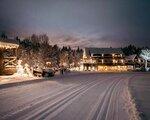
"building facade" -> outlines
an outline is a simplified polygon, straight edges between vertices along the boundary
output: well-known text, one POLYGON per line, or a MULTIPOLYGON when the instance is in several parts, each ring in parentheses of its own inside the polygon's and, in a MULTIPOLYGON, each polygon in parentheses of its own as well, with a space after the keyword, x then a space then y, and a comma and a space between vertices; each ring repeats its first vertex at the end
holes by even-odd
POLYGON ((0 39, 0 74, 12 74, 16 72, 17 58, 17 50, 19 46, 14 40, 4 39, 0 39))
MULTIPOLYGON (((144 69, 145 65, 145 63, 146 61, 141 57, 135 54, 127 56, 125 58, 126 65, 134 67, 133 68, 133 70, 140 70, 144 69)), ((150 60, 147 60, 147 67, 150 68, 150 60)))
POLYGON ((124 59, 125 57, 121 49, 122 48, 84 48, 82 64, 83 66, 83 70, 94 71, 119 71, 117 70, 121 71, 125 71, 126 69, 125 61, 124 59))

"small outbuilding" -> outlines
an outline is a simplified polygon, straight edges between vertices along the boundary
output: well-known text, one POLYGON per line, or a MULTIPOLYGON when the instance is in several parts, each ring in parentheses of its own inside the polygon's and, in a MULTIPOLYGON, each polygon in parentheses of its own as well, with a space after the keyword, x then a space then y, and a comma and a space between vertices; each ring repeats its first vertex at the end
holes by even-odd
POLYGON ((16 72, 17 60, 17 50, 19 46, 19 45, 16 40, 10 39, 0 39, 0 75, 5 74, 12 74, 16 72))

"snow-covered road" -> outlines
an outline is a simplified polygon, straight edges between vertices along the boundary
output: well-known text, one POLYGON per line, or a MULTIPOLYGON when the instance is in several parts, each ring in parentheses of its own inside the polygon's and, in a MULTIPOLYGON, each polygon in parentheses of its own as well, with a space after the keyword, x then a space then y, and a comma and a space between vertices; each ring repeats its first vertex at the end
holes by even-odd
POLYGON ((51 120, 130 120, 130 119, 134 120, 138 119, 135 107, 132 101, 130 94, 128 90, 128 81, 135 75, 131 74, 115 74, 107 73, 109 74, 89 73, 81 73, 77 74, 74 74, 54 77, 49 79, 51 80, 46 79, 45 81, 36 83, 17 86, 6 88, 0 90, 0 119, 3 120, 44 120, 42 119, 51 120))

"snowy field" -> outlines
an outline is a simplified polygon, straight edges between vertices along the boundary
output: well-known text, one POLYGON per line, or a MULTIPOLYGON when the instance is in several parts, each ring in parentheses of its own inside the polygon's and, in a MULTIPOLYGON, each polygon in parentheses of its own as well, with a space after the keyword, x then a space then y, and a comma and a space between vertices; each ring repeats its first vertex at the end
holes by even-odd
POLYGON ((133 98, 134 98, 137 105, 137 108, 140 113, 140 117, 144 120, 150 120, 150 73, 144 74, 146 73, 142 73, 140 74, 139 74, 132 79, 129 83, 129 87, 131 91, 133 98))
POLYGON ((0 90, 0 120, 44 120, 42 119, 51 120, 135 120, 139 119, 138 113, 135 107, 134 101, 132 99, 128 86, 129 81, 135 80, 138 77, 139 73, 100 73, 78 73, 74 74, 70 74, 58 76, 52 78, 46 79, 40 82, 10 87, 0 90))

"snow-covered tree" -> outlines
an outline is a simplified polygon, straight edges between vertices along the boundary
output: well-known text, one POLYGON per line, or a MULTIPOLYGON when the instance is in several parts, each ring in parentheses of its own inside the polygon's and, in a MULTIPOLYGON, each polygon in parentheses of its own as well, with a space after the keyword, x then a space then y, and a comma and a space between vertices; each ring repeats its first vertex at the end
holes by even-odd
POLYGON ((141 50, 140 58, 141 56, 145 61, 145 70, 148 71, 147 63, 149 59, 150 61, 150 50, 148 49, 144 50, 141 50))
POLYGON ((78 49, 76 50, 71 49, 71 47, 62 46, 64 47, 62 48, 58 47, 60 46, 54 45, 50 45, 49 39, 47 35, 45 34, 38 35, 34 34, 32 36, 20 41, 19 43, 20 45, 18 52, 18 58, 22 60, 22 64, 26 64, 26 62, 29 66, 34 68, 34 67, 38 66, 42 68, 45 67, 47 62, 49 62, 51 63, 51 67, 59 67, 63 65, 64 64, 69 67, 73 64, 75 65, 73 66, 78 66, 78 64, 82 57, 82 53, 83 51, 78 46, 78 49))

